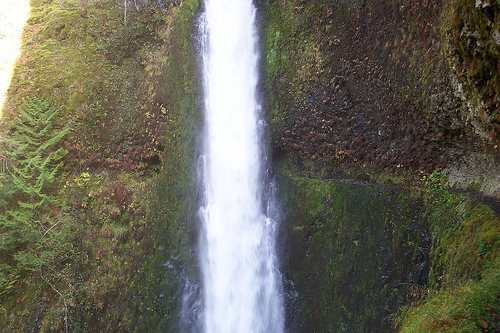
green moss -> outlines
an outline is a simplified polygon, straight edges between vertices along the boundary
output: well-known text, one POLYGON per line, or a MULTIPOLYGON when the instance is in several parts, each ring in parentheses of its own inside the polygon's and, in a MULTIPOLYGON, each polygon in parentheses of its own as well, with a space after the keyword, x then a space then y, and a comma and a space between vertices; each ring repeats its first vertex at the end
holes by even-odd
POLYGON ((425 198, 434 241, 430 252, 432 263, 430 273, 428 300, 422 300, 417 307, 407 307, 401 319, 401 332, 420 332, 450 330, 456 332, 482 332, 494 329, 499 324, 496 314, 500 307, 499 271, 500 235, 500 217, 487 207, 476 203, 462 195, 450 193, 443 190, 435 189, 425 198))
POLYGON ((297 325, 304 331, 367 332, 392 332, 390 315, 406 302, 406 296, 410 286, 414 284, 426 284, 426 254, 429 245, 428 232, 420 202, 419 196, 410 192, 384 186, 366 186, 342 185, 331 182, 301 178, 287 179, 288 202, 294 209, 289 219, 290 245, 287 260, 291 276, 296 276, 297 289, 304 306, 297 325))
POLYGON ((484 206, 476 204, 463 196, 440 190, 434 190, 430 196, 429 209, 429 216, 432 222, 432 226, 435 243, 432 250, 433 264, 431 271, 431 285, 449 288, 470 280, 479 279, 484 268, 490 261, 494 261, 499 249, 496 242, 500 237, 500 220, 497 215, 488 208, 484 206), (480 249, 483 249, 483 256, 480 249))
POLYGON ((9 93, 7 122, 16 122, 17 108, 24 103, 22 99, 36 91, 43 92, 63 108, 62 115, 56 122, 70 126, 68 149, 77 156, 68 158, 66 166, 69 176, 64 190, 59 194, 68 208, 64 213, 65 220, 49 233, 62 242, 47 244, 57 264, 20 277, 15 282, 14 292, 1 298, 1 312, 0 327, 7 332, 38 330, 43 332, 68 329, 77 332, 116 331, 152 332, 161 331, 177 332, 179 303, 178 298, 185 272, 194 279, 197 275, 196 263, 191 252, 195 237, 192 231, 194 208, 194 188, 193 163, 199 103, 196 68, 191 42, 192 21, 197 10, 198 1, 186 1, 169 4, 160 2, 143 4, 138 11, 129 11, 124 25, 123 9, 113 1, 34 1, 32 15, 26 28, 22 57, 17 67, 9 93), (138 153, 138 163, 130 169, 126 155, 144 146, 152 147, 138 153), (158 161, 151 163, 150 156, 157 156, 158 161), (115 171, 124 165, 124 171, 115 171))
POLYGON ((196 80, 197 74, 195 60, 192 53, 191 36, 191 23, 197 8, 198 1, 190 1, 176 9, 177 20, 170 23, 166 28, 169 34, 165 52, 166 57, 160 70, 162 84, 155 86, 154 97, 166 114, 168 124, 165 129, 165 148, 162 170, 154 180, 149 198, 150 203, 148 219, 156 224, 158 236, 155 240, 155 247, 162 250, 157 251, 154 260, 155 266, 162 268, 155 270, 157 294, 171 295, 160 301, 163 306, 163 310, 143 318, 143 325, 153 331, 179 332, 178 322, 181 305, 176 296, 182 292, 184 278, 196 280, 199 274, 196 259, 193 255, 192 248, 197 242, 195 223, 197 207, 195 196, 196 181, 194 165, 196 133, 200 123, 200 90, 196 80), (170 265, 164 264, 167 259, 170 265), (151 326, 152 321, 156 326, 151 326))
POLYGON ((15 121, 16 109, 23 104, 23 99, 37 91, 51 97, 64 111, 59 121, 70 126, 69 142, 73 140, 83 145, 96 147, 96 142, 100 142, 99 153, 111 157, 109 152, 116 150, 116 146, 127 137, 144 137, 145 116, 140 106, 147 103, 147 92, 143 83, 148 78, 140 59, 137 55, 150 51, 152 46, 162 42, 157 33, 162 22, 149 22, 150 14, 144 6, 138 11, 130 12, 128 25, 123 24, 123 11, 111 1, 89 5, 81 4, 77 1, 61 3, 57 1, 32 4, 32 15, 25 30, 25 36, 21 59, 15 69, 9 96, 5 107, 8 121, 15 121), (102 137, 107 137, 104 145, 102 137))
POLYGON ((309 331, 392 332, 396 325, 404 332, 424 332, 450 329, 462 332, 479 331, 486 327, 491 329, 498 325, 496 314, 498 310, 498 261, 500 250, 500 219, 491 209, 465 196, 449 192, 439 187, 440 175, 436 172, 426 180, 427 189, 403 189, 396 187, 365 185, 343 185, 328 181, 299 178, 282 177, 284 199, 291 210, 286 227, 290 239, 285 260, 285 272, 295 280, 300 300, 290 326, 309 331))
POLYGON ((321 60, 318 51, 318 42, 315 35, 315 28, 308 20, 311 16, 323 9, 312 5, 305 5, 297 6, 292 3, 275 2, 266 12, 266 26, 264 30, 265 34, 263 39, 265 43, 266 65, 266 76, 267 88, 270 95, 267 102, 270 113, 271 126, 275 136, 279 135, 284 129, 285 124, 290 116, 290 107, 300 107, 304 102, 302 92, 306 90, 309 80, 316 75, 322 65, 316 61, 321 60), (287 91, 291 98, 283 98, 287 91), (305 16, 304 11, 313 11, 305 16))
POLYGON ((498 326, 498 310, 500 307, 499 297, 500 293, 500 266, 497 260, 493 267, 484 271, 482 280, 465 283, 456 288, 446 290, 432 294, 430 299, 419 307, 409 309, 404 315, 402 325, 400 332, 420 332, 439 331, 462 332, 485 332, 494 331, 498 326))
POLYGON ((499 129, 498 124, 500 120, 498 112, 499 78, 497 65, 500 48, 492 34, 500 28, 499 9, 498 4, 494 4, 485 9, 476 6, 474 1, 448 1, 443 11, 441 32, 444 43, 444 52, 454 75, 458 78, 462 88, 454 88, 461 91, 474 106, 475 110, 470 110, 468 115, 460 115, 464 118, 473 118, 476 122, 477 131, 486 132, 487 136, 482 133, 483 139, 488 139, 493 145, 497 144, 500 137, 498 133, 499 129))

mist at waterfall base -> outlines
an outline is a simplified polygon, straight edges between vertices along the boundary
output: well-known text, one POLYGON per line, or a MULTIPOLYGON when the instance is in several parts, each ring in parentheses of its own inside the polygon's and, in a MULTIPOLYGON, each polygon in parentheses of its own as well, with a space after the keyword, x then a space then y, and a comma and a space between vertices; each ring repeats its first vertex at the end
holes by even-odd
POLYGON ((203 279, 203 306, 197 320, 200 330, 207 333, 244 332, 284 332, 284 322, 281 277, 276 266, 275 240, 278 214, 274 198, 274 188, 267 175, 262 140, 264 122, 260 117, 260 107, 257 101, 258 64, 257 37, 255 23, 256 11, 251 0, 206 0, 204 13, 201 19, 204 25, 202 38, 205 109, 205 136, 201 167, 203 196, 200 211, 201 226, 200 247, 200 261, 203 279))

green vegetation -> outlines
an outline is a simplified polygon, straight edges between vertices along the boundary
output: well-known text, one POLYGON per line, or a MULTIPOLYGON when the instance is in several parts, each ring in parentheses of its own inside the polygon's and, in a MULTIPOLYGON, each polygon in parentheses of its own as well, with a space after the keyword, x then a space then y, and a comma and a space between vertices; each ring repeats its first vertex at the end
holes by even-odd
MULTIPOLYGON (((7 314, 20 300, 17 296, 22 286, 38 280, 40 284, 50 288, 64 300, 65 298, 54 286, 54 282, 68 275, 67 262, 73 259, 75 254, 72 242, 72 232, 67 230, 72 228, 72 222, 67 213, 67 209, 61 199, 60 182, 56 181, 60 176, 60 170, 63 164, 62 159, 66 152, 59 144, 67 132, 67 128, 59 129, 55 122, 58 110, 46 100, 34 95, 27 107, 19 112, 19 122, 13 125, 7 136, 1 143, 5 158, 1 176, 0 208, 1 252, 2 261, 0 265, 0 288, 2 315, 0 322, 5 322, 7 314)), ((23 310, 22 315, 28 315, 28 311, 23 310)))
POLYGON ((497 1, 461 1, 449 1, 443 10, 441 31, 444 48, 444 54, 456 79, 456 90, 471 104, 460 117, 468 119, 473 123, 474 129, 483 139, 487 139, 493 145, 497 146, 500 141, 500 120, 498 96, 500 92, 500 76, 497 66, 500 48, 500 7, 497 1))
POLYGON ((441 175, 436 172, 424 180, 424 187, 411 189, 382 185, 344 185, 329 181, 282 177, 284 182, 283 195, 291 212, 287 219, 290 242, 286 247, 285 270, 294 278, 300 298, 296 303, 298 310, 291 325, 307 331, 364 332, 393 332, 396 326, 403 332, 455 331, 460 332, 489 332, 499 328, 499 290, 500 218, 491 209, 466 196, 441 189, 441 175))
POLYGON ((498 310, 500 307, 500 303, 498 297, 500 293, 500 267, 497 262, 493 268, 487 270, 481 280, 464 284, 456 288, 450 289, 436 293, 430 293, 430 299, 418 307, 409 309, 407 313, 404 314, 401 332, 441 332, 445 331, 454 332, 493 332, 498 328, 499 322, 498 310))
POLYGON ((430 243, 428 227, 419 194, 394 187, 347 185, 313 179, 296 178, 287 180, 287 203, 295 209, 288 219, 290 238, 286 261, 286 270, 295 276, 296 287, 303 305, 303 310, 297 317, 300 321, 295 323, 302 331, 315 332, 323 331, 340 332, 389 332, 393 331, 392 315, 401 306, 407 303, 407 296, 417 285, 426 285, 428 269, 428 254, 430 243))
POLYGON ((499 259, 500 249, 500 218, 486 206, 479 205, 462 195, 454 194, 435 188, 427 198, 428 213, 434 242, 431 251, 432 266, 429 275, 428 300, 420 300, 417 307, 407 307, 400 319, 402 332, 452 331, 457 332, 488 332, 496 330, 500 322, 498 314, 500 310, 500 263, 499 259))
POLYGON ((21 196, 17 202, 21 208, 31 210, 41 210, 51 204, 56 204, 56 199, 49 195, 49 189, 63 163, 61 160, 66 153, 65 149, 57 146, 62 138, 67 134, 68 128, 54 129, 54 121, 58 110, 40 97, 35 96, 25 109, 20 112, 19 116, 20 122, 14 126, 11 137, 4 140, 3 145, 7 147, 6 155, 13 162, 10 168, 14 190, 7 194, 11 197, 21 196))
POLYGON ((22 55, 16 67, 5 110, 4 135, 13 134, 2 143, 1 204, 2 261, 0 267, 0 330, 7 332, 33 331, 48 332, 96 332, 119 331, 150 332, 178 332, 179 292, 186 274, 194 278, 196 266, 189 249, 192 245, 193 191, 193 166, 195 130, 198 120, 198 96, 197 77, 191 42, 192 21, 198 9, 198 0, 149 2, 138 4, 129 0, 127 10, 117 1, 66 1, 32 0, 32 14, 24 31, 22 55), (25 152, 27 141, 44 152, 40 157, 25 152), (25 181, 30 187, 17 188, 11 174, 25 181), (25 125, 37 119, 38 129, 29 131, 25 125), (8 153, 7 146, 20 147, 8 153), (45 95, 51 104, 36 96, 45 95), (25 225, 16 221, 20 218, 26 220, 25 225))
POLYGON ((20 122, 14 126, 7 138, 2 141, 1 145, 4 149, 5 159, 1 175, 0 210, 0 225, 2 232, 1 252, 4 259, 0 281, 0 295, 11 291, 19 276, 23 270, 39 270, 53 254, 46 254, 38 257, 32 248, 43 247, 43 237, 56 225, 61 205, 58 195, 56 177, 63 163, 61 161, 65 153, 64 148, 58 147, 61 139, 66 135, 67 129, 54 129, 54 118, 58 111, 41 97, 34 97, 26 109, 20 111, 20 122), (25 247, 31 243, 30 248, 25 247))

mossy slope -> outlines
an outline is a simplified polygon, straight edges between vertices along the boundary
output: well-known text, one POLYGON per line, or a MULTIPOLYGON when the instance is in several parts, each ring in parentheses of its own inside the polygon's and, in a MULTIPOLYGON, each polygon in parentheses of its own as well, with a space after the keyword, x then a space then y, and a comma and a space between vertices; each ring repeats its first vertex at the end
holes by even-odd
POLYGON ((5 109, 4 136, 16 123, 18 110, 29 96, 40 93, 62 110, 55 123, 70 129, 63 145, 69 152, 65 160, 65 171, 53 193, 63 199, 59 220, 53 220, 49 240, 36 245, 39 255, 51 254, 51 259, 39 269, 30 272, 22 271, 12 290, 2 293, 0 326, 5 332, 50 331, 94 332, 99 331, 178 332, 180 303, 177 297, 186 278, 196 277, 196 263, 192 256, 195 194, 193 162, 199 106, 196 68, 192 44, 192 23, 198 7, 198 1, 127 2, 127 12, 120 1, 43 1, 33 0, 32 13, 24 32, 22 55, 16 67, 5 109))
POLYGON ((378 186, 343 185, 332 182, 300 178, 288 180, 289 202, 294 209, 288 219, 286 228, 291 235, 287 260, 287 270, 296 283, 299 298, 303 303, 302 313, 296 314, 296 322, 291 323, 299 332, 393 332, 392 314, 401 306, 407 303, 407 295, 413 286, 426 285, 429 266, 428 252, 431 245, 426 216, 419 196, 394 187, 378 186))
POLYGON ((331 181, 284 177, 283 197, 290 209, 285 228, 289 242, 286 246, 284 267, 287 275, 294 283, 287 284, 287 316, 291 331, 308 332, 392 332, 398 330, 405 332, 425 332, 451 329, 461 332, 475 331, 480 332, 494 331, 498 326, 499 296, 498 281, 498 254, 500 250, 500 218, 489 208, 464 195, 451 193, 441 189, 404 189, 392 186, 357 184, 341 184, 331 181))

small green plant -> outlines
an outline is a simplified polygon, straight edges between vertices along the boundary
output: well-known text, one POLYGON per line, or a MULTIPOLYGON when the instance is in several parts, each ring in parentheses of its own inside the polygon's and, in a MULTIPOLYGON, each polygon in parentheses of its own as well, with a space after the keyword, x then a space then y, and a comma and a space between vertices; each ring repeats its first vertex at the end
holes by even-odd
POLYGON ((87 185, 91 178, 90 174, 87 172, 82 172, 79 177, 73 179, 74 182, 80 187, 87 185))
POLYGON ((480 182, 472 181, 471 181, 468 186, 467 189, 473 191, 479 191, 481 188, 481 184, 480 182))
POLYGON ((434 170, 431 175, 431 182, 435 185, 439 185, 441 182, 441 178, 442 176, 440 171, 434 170))
POLYGON ((58 110, 46 100, 35 95, 26 108, 19 112, 18 123, 13 126, 9 136, 1 142, 7 162, 0 175, 0 241, 0 254, 2 258, 0 265, 0 294, 11 290, 18 279, 20 272, 20 262, 30 263, 34 267, 40 267, 41 260, 35 256, 30 257, 28 252, 23 252, 26 244, 34 244, 41 233, 40 225, 46 221, 52 210, 57 210, 58 201, 54 193, 55 178, 63 164, 62 159, 66 152, 58 146, 60 141, 66 134, 68 129, 57 129, 54 125, 54 119, 58 110))
POLYGON ((488 250, 488 243, 485 241, 481 241, 479 247, 478 254, 480 257, 485 258, 487 255, 489 251, 488 250))
POLYGON ((11 131, 11 136, 5 140, 4 145, 9 148, 6 153, 12 161, 12 172, 10 173, 14 187, 13 191, 19 194, 17 202, 21 208, 36 209, 56 202, 51 193, 51 186, 54 182, 56 175, 63 164, 62 159, 66 153, 65 149, 58 146, 59 142, 68 133, 68 128, 59 129, 55 127, 53 121, 58 112, 57 108, 39 96, 33 96, 28 106, 19 113, 18 122, 11 131))
POLYGON ((425 186, 432 187, 437 188, 435 187, 440 187, 444 184, 443 177, 440 171, 435 170, 429 175, 423 175, 422 177, 422 181, 425 186))

